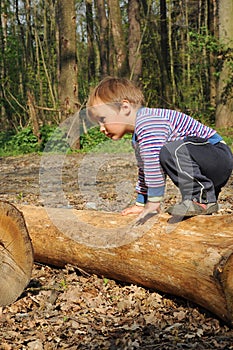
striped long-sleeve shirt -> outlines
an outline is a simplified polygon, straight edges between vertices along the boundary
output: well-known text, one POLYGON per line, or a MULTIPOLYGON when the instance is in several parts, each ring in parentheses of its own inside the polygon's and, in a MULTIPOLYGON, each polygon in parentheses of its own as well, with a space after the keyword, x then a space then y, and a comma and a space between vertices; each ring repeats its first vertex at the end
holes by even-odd
POLYGON ((153 108, 142 108, 138 110, 136 120, 135 131, 133 137, 133 147, 134 147, 139 169, 138 180, 136 188, 138 195, 137 202, 145 203, 147 201, 147 197, 161 197, 164 195, 165 185, 165 176, 160 164, 159 155, 161 149, 165 143, 177 140, 183 139, 188 136, 197 136, 205 139, 209 139, 217 132, 209 127, 208 127, 191 117, 183 113, 174 110, 153 108))

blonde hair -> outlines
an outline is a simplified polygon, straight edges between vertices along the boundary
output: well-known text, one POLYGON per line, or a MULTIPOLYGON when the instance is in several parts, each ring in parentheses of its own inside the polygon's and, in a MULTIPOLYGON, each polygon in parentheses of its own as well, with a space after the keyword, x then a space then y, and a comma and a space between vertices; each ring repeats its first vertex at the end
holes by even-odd
POLYGON ((144 97, 142 92, 134 83, 129 80, 125 78, 110 77, 106 77, 92 90, 89 96, 87 103, 87 107, 93 107, 97 99, 99 99, 105 103, 119 103, 121 104, 123 100, 128 100, 132 104, 142 106, 144 103, 144 97))

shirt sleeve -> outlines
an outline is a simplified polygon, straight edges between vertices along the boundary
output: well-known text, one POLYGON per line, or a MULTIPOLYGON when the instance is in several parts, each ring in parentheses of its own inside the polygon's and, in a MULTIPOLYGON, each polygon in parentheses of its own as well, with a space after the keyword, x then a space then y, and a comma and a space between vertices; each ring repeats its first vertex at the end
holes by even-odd
POLYGON ((149 122, 146 122, 137 128, 137 146, 136 157, 138 162, 139 170, 138 182, 136 188, 138 193, 147 193, 147 201, 151 199, 156 200, 156 197, 160 199, 164 196, 165 186, 165 175, 161 166, 159 156, 161 148, 165 144, 166 140, 166 134, 164 124, 158 123, 157 119, 154 122, 150 118, 149 122))

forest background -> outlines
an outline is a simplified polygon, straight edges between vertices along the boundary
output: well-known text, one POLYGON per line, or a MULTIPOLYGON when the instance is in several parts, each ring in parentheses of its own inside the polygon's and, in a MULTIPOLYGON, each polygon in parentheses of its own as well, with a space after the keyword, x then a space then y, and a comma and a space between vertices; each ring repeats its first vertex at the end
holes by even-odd
MULTIPOLYGON (((0 57, 0 111, 1 124, 0 141, 1 155, 16 152, 42 151, 47 141, 57 126, 72 115, 81 116, 80 110, 85 110, 85 103, 91 87, 106 75, 123 76, 131 79, 143 89, 147 105, 151 107, 161 107, 182 110, 208 125, 212 125, 222 132, 227 143, 231 145, 233 138, 233 0, 85 0, 0 0, 0 40, 1 44, 0 57)), ((86 149, 91 146, 92 140, 103 141, 104 136, 95 130, 88 131, 84 127, 85 133, 81 133, 79 142, 74 147, 86 149)))

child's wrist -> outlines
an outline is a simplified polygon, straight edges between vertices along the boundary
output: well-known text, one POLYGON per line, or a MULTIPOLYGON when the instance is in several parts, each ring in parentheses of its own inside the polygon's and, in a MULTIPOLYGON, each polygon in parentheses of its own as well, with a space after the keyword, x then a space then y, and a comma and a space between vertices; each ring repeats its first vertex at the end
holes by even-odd
POLYGON ((146 205, 144 203, 138 202, 136 201, 135 205, 139 207, 144 207, 146 205))
POLYGON ((158 203, 162 201, 163 200, 163 196, 156 196, 150 197, 149 195, 148 200, 148 201, 154 203, 158 203))

